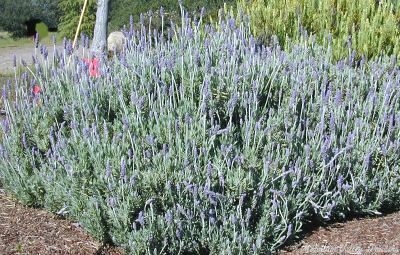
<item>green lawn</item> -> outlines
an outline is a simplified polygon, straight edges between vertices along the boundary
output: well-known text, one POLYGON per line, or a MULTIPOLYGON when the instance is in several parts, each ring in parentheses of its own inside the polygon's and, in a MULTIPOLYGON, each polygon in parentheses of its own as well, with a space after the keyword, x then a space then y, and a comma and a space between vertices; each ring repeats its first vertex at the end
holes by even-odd
MULTIPOLYGON (((33 38, 26 37, 22 38, 15 39, 11 38, 7 32, 0 32, 0 48, 12 47, 31 46, 33 43, 33 38)), ((47 36, 43 38, 40 39, 41 43, 46 44, 51 44, 52 42, 52 36, 54 35, 58 40, 60 39, 56 36, 59 35, 55 32, 49 32, 47 36)))
POLYGON ((32 38, 23 38, 15 39, 11 38, 7 32, 0 32, 0 48, 12 47, 27 46, 32 45, 32 38))

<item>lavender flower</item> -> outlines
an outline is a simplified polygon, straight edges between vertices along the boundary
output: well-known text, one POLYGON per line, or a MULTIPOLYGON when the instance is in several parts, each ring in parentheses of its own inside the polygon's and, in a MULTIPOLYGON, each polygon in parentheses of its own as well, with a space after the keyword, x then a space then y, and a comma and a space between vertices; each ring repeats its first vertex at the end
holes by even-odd
POLYGON ((262 184, 260 184, 258 188, 257 195, 259 198, 263 198, 262 197, 264 194, 264 185, 262 184))
POLYGON ((235 225, 237 223, 237 219, 235 215, 233 214, 231 214, 230 217, 230 221, 232 225, 235 225))
POLYGON ((216 222, 216 214, 214 210, 213 209, 209 209, 209 210, 208 214, 210 223, 213 224, 216 222))
POLYGON ((128 130, 129 128, 129 120, 125 115, 122 119, 123 128, 124 130, 128 130))
POLYGON ((137 177, 134 175, 133 175, 130 177, 129 184, 131 188, 136 185, 137 177))
POLYGON ((271 219, 271 223, 274 224, 276 220, 277 216, 276 211, 275 213, 275 208, 273 208, 270 213, 271 219))
POLYGON ((350 132, 348 135, 346 145, 348 147, 352 146, 355 142, 355 136, 353 132, 350 132))
POLYGON ((341 175, 340 174, 337 180, 337 185, 338 191, 341 191, 343 184, 343 176, 341 175))
POLYGON ((28 146, 26 138, 26 134, 24 132, 22 135, 22 143, 24 148, 27 149, 28 147, 28 146))
POLYGON ((86 37, 84 33, 81 33, 80 37, 81 43, 84 48, 86 48, 86 46, 85 37, 86 37))
POLYGON ((200 16, 201 18, 204 17, 205 12, 205 8, 203 7, 202 7, 200 12, 200 16))
POLYGON ((288 225, 286 237, 287 238, 291 237, 293 230, 293 226, 291 223, 288 225))
POLYGON ((213 167, 211 161, 208 161, 207 166, 207 170, 206 168, 207 172, 207 176, 210 177, 211 177, 213 169, 213 167))
POLYGON ((105 177, 108 179, 110 177, 111 173, 111 168, 109 160, 107 158, 106 166, 105 177))
POLYGON ((346 192, 352 188, 352 185, 351 185, 347 183, 346 183, 342 185, 343 190, 346 192))
POLYGON ((369 168, 370 167, 371 159, 370 161, 371 155, 373 153, 367 153, 364 158, 364 159, 363 163, 365 167, 369 168))
POLYGON ((7 100, 8 98, 8 91, 6 87, 8 86, 3 86, 2 91, 2 96, 3 100, 7 100))
POLYGON ((219 173, 219 183, 221 187, 224 187, 225 185, 225 179, 223 174, 221 173, 219 173))
POLYGON ((156 142, 156 140, 153 135, 147 135, 146 137, 146 141, 148 145, 153 146, 151 147, 155 146, 156 142))
POLYGON ((238 207, 241 208, 243 207, 244 200, 246 196, 246 193, 243 193, 240 195, 238 207))
POLYGON ((64 37, 63 40, 63 49, 66 50, 67 50, 67 46, 68 42, 66 37, 64 37))
POLYGON ((325 158, 327 157, 327 153, 331 145, 331 136, 327 135, 324 137, 324 141, 321 147, 321 155, 324 159, 325 158))
POLYGON ((127 182, 126 169, 126 161, 124 157, 121 158, 120 169, 120 176, 121 178, 124 182, 125 183, 127 182))
POLYGON ((330 116, 329 127, 332 133, 334 131, 336 126, 335 123, 335 118, 334 113, 330 113, 330 116))
POLYGON ((73 48, 71 41, 67 40, 65 42, 65 46, 64 44, 65 48, 64 49, 66 50, 66 54, 67 56, 71 56, 73 52, 74 49, 73 48))
POLYGON ((246 217, 245 221, 247 225, 250 225, 251 214, 251 210, 252 209, 248 208, 246 210, 246 217))
POLYGON ((166 222, 170 225, 174 222, 172 222, 173 220, 173 218, 171 210, 167 210, 167 212, 166 212, 164 217, 165 217, 166 222))
POLYGON ((115 207, 117 203, 117 201, 115 197, 110 197, 107 199, 107 203, 109 207, 114 208, 115 208, 115 207))
POLYGON ((178 239, 182 239, 183 235, 183 231, 181 227, 178 227, 177 231, 176 229, 176 236, 178 239))
POLYGON ((232 115, 235 107, 238 101, 238 97, 239 97, 237 92, 236 92, 232 94, 230 99, 229 99, 227 108, 228 110, 229 115, 232 115))
POLYGON ((145 220, 144 214, 143 211, 140 211, 138 217, 135 221, 136 222, 137 222, 142 226, 144 226, 145 220))
POLYGON ((342 101, 342 92, 341 90, 337 90, 335 96, 335 101, 334 101, 336 106, 337 106, 341 105, 342 101))

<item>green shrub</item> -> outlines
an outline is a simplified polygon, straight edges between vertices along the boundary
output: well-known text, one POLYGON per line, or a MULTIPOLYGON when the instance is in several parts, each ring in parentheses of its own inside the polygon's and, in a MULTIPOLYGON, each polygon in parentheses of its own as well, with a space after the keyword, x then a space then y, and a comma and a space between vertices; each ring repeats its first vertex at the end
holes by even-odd
POLYGON ((359 57, 363 55, 370 58, 385 54, 400 56, 400 9, 398 1, 354 0, 355 1, 339 0, 316 1, 312 0, 289 0, 285 1, 277 0, 239 0, 238 5, 247 9, 247 13, 251 16, 252 32, 264 42, 268 42, 272 35, 277 35, 280 45, 289 46, 288 40, 298 42, 306 33, 315 35, 317 42, 326 46, 331 45, 335 60, 342 58, 348 54, 348 44, 351 37, 351 48, 359 57))
POLYGON ((49 33, 48 28, 46 24, 42 22, 41 22, 37 24, 36 25, 36 30, 39 35, 39 38, 42 39, 47 37, 49 33))

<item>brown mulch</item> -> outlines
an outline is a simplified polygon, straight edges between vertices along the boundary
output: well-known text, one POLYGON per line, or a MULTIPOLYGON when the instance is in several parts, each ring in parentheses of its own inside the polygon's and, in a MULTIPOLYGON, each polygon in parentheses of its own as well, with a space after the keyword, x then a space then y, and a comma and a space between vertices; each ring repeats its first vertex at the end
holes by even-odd
POLYGON ((57 218, 57 216, 42 210, 27 207, 22 205, 9 197, 0 189, 0 255, 19 254, 35 255, 72 254, 87 255, 91 254, 104 255, 120 255, 124 254, 123 250, 116 247, 106 247, 92 238, 77 224, 68 220, 57 218))
POLYGON ((341 254, 384 255, 389 255, 400 254, 400 211, 382 216, 356 219, 341 223, 335 223, 324 227, 320 227, 308 234, 303 240, 296 244, 285 248, 278 254, 283 255, 308 254, 316 255, 319 254, 341 254))
MULTIPOLYGON (((24 206, 9 197, 0 189, 0 254, 38 254, 42 255, 49 254, 98 254, 121 255, 125 253, 119 247, 104 247, 98 242, 92 238, 76 223, 63 219, 45 211, 24 206)), ((284 255, 307 254, 370 254, 389 255, 400 254, 400 212, 378 217, 356 219, 341 223, 336 223, 323 227, 319 227, 306 236, 303 240, 296 244, 284 248, 277 254, 284 255)))

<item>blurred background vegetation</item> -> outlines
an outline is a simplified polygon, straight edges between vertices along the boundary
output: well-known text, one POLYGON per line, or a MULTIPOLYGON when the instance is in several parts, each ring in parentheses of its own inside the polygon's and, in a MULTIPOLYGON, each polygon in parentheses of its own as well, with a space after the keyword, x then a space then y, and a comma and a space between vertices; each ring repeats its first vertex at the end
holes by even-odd
MULTIPOLYGON (((22 37, 27 35, 31 36, 32 33, 27 25, 32 22, 35 24, 41 21, 47 25, 51 30, 57 28, 60 36, 69 38, 73 37, 78 23, 81 10, 83 6, 83 0, 2 0, 0 3, 0 27, 11 34, 15 38, 22 37)), ((109 5, 109 31, 119 30, 125 25, 129 25, 130 17, 132 15, 134 22, 138 24, 141 13, 149 14, 153 12, 153 22, 157 25, 160 7, 162 6, 164 10, 166 20, 172 19, 177 24, 180 19, 179 1, 175 0, 161 0, 157 1, 139 0, 110 0, 109 5)), ((189 12, 195 12, 199 13, 202 7, 205 7, 205 15, 211 15, 216 16, 219 8, 225 3, 237 6, 235 0, 198 0, 196 1, 186 0, 182 2, 185 9, 189 12)), ((82 32, 92 37, 94 27, 96 8, 96 0, 89 0, 82 26, 82 32)))
MULTIPOLYGON (((182 4, 188 13, 199 13, 202 7, 205 7, 205 16, 217 17, 218 10, 225 3, 229 6, 240 7, 250 16, 252 32, 261 44, 269 44, 274 34, 282 47, 287 48, 296 43, 307 41, 315 42, 331 48, 335 61, 351 54, 358 60, 362 57, 371 58, 385 54, 400 57, 400 0, 327 0, 321 1, 307 0, 198 0, 183 0, 182 4), (310 34, 316 39, 311 40, 310 34)), ((32 36, 35 32, 36 24, 41 21, 52 31, 57 30, 60 37, 73 38, 81 10, 83 6, 83 0, 0 0, 0 28, 8 32, 13 37, 32 36)), ((160 0, 156 1, 142 0, 110 0, 108 31, 120 30, 124 25, 129 26, 131 15, 135 24, 139 23, 141 12, 146 16, 152 16, 152 23, 155 28, 161 25, 159 13, 160 7, 163 7, 167 24, 170 19, 176 23, 180 21, 179 0, 160 0)), ((91 37, 93 32, 96 8, 96 0, 89 0, 89 4, 83 21, 82 32, 91 37)))
POLYGON ((335 61, 349 55, 349 49, 354 52, 356 58, 363 56, 371 58, 384 54, 399 56, 400 48, 400 1, 396 0, 326 0, 322 1, 306 0, 239 0, 239 6, 245 9, 250 16, 252 33, 264 43, 268 43, 272 35, 276 35, 282 47, 290 47, 290 42, 298 42, 312 34, 316 42, 332 49, 335 61))

